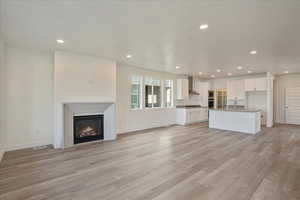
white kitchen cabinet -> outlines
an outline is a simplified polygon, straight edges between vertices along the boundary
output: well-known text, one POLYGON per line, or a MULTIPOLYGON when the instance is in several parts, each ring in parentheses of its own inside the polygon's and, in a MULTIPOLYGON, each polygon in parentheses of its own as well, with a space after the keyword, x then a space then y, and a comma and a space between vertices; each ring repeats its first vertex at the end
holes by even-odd
POLYGON ((227 82, 227 100, 245 100, 245 81, 243 80, 231 80, 227 82))
POLYGON ((227 99, 230 100, 234 100, 235 98, 235 91, 234 82, 232 81, 227 81, 227 99))
POLYGON ((266 91, 267 89, 267 79, 264 77, 260 78, 246 79, 245 82, 245 90, 246 92, 257 91, 266 91))
POLYGON ((245 82, 245 91, 254 91, 256 87, 256 80, 254 79, 246 79, 245 82))
POLYGON ((189 97, 189 92, 188 79, 177 79, 177 99, 180 100, 188 99, 189 97))
POLYGON ((238 100, 245 100, 246 97, 245 92, 245 80, 239 80, 235 82, 236 86, 235 84, 236 92, 236 96, 238 100))
POLYGON ((201 81, 197 80, 194 80, 193 85, 193 90, 196 92, 200 94, 201 93, 201 89, 202 85, 201 86, 201 81))
POLYGON ((256 82, 256 91, 266 91, 267 89, 267 79, 263 77, 264 78, 257 78, 255 82, 256 82))
POLYGON ((176 111, 177 124, 182 125, 190 124, 192 123, 203 122, 208 121, 208 108, 177 108, 176 111))
POLYGON ((199 95, 201 99, 201 106, 207 107, 208 105, 208 93, 210 86, 211 85, 207 82, 205 82, 195 81, 194 84, 194 91, 198 93, 199 93, 199 95))

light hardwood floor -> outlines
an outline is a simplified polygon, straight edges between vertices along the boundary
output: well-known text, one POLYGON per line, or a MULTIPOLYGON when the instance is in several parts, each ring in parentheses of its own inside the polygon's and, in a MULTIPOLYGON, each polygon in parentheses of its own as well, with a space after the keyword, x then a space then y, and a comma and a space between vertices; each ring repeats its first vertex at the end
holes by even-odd
POLYGON ((275 128, 265 129, 259 134, 254 136, 224 131, 208 129, 204 123, 190 126, 175 126, 119 136, 117 141, 90 144, 63 150, 48 149, 35 151, 28 149, 6 153, 0 167, 0 199, 37 200, 43 199, 62 200, 68 199, 79 200, 127 200, 229 200, 300 200, 300 126, 277 125, 275 128))

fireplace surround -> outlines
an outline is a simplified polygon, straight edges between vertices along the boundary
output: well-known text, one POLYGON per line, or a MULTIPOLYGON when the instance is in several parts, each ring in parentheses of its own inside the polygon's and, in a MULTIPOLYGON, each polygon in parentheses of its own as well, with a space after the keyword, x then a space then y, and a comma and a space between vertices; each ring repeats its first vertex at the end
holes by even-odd
POLYGON ((81 115, 79 116, 74 116, 73 119, 73 130, 74 144, 76 144, 93 141, 99 140, 103 140, 104 138, 104 115, 81 115))
MULTIPOLYGON (((63 137, 61 138, 62 146, 63 148, 67 148, 83 142, 87 142, 94 141, 94 139, 106 141, 109 140, 116 140, 116 131, 115 126, 116 128, 115 109, 115 104, 112 102, 71 102, 69 103, 64 103, 62 107, 62 111, 63 117, 61 123, 62 131, 57 133, 61 133, 63 137), (89 133, 94 125, 90 125, 90 127, 86 127, 85 133, 89 134, 85 141, 79 142, 81 141, 75 141, 76 139, 74 136, 76 130, 74 129, 75 121, 79 116, 82 120, 86 118, 82 116, 87 116, 87 118, 94 116, 100 117, 101 122, 100 123, 100 127, 102 135, 102 139, 100 139, 100 136, 93 138, 94 134, 93 132, 89 133)), ((83 120, 86 122, 91 122, 87 121, 83 120)))

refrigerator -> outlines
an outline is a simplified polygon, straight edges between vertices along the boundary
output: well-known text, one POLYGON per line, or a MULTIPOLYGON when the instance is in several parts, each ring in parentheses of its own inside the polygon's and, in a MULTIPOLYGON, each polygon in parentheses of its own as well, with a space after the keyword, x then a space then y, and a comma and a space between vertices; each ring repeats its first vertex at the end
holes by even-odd
POLYGON ((225 89, 220 89, 216 90, 216 104, 215 108, 220 109, 222 109, 226 107, 227 105, 227 90, 225 89))

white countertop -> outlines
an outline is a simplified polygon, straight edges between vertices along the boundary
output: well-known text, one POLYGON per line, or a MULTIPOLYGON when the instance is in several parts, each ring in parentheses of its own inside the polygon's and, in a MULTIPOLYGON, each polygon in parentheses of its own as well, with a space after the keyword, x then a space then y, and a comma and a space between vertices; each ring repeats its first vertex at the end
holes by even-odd
POLYGON ((208 109, 214 111, 229 112, 249 112, 253 113, 260 112, 262 111, 258 109, 244 109, 236 108, 238 109, 234 108, 222 108, 218 109, 208 109))

